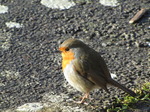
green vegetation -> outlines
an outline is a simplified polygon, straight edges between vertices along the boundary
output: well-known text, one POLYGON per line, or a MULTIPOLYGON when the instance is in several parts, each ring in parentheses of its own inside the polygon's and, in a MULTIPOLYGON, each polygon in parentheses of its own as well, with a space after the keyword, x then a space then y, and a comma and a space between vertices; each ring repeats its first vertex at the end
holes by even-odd
POLYGON ((128 112, 129 110, 131 111, 135 109, 136 108, 138 108, 142 105, 146 105, 144 106, 149 105, 150 105, 150 82, 147 82, 145 83, 140 87, 134 90, 136 92, 137 96, 138 97, 133 97, 128 95, 124 97, 121 99, 117 98, 114 102, 113 106, 111 106, 108 110, 107 108, 107 112, 128 112))

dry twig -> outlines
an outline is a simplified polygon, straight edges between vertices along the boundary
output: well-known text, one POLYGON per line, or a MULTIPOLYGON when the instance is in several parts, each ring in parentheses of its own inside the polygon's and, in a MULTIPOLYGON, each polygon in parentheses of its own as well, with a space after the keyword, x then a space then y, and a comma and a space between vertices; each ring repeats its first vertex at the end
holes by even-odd
POLYGON ((133 23, 140 19, 145 13, 146 13, 147 9, 143 8, 138 12, 137 12, 135 16, 129 21, 129 23, 133 23))

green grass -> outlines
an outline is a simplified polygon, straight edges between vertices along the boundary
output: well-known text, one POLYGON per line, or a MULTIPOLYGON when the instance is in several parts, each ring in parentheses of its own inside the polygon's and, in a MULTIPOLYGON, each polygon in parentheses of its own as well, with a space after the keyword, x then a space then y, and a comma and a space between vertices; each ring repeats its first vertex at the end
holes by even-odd
POLYGON ((137 108, 142 104, 146 104, 150 105, 150 82, 147 82, 145 83, 140 87, 134 90, 137 95, 138 96, 134 97, 128 95, 122 98, 123 99, 116 98, 116 99, 113 104, 113 106, 111 106, 108 110, 107 108, 107 112, 126 112, 130 110, 132 111, 133 110, 137 108))

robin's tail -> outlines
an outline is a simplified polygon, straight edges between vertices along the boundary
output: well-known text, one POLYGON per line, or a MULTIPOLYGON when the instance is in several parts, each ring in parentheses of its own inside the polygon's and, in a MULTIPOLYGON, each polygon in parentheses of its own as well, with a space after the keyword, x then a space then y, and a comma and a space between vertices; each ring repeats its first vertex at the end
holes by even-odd
POLYGON ((129 94, 134 97, 137 95, 132 91, 120 84, 114 80, 112 79, 110 79, 108 80, 109 84, 113 85, 121 89, 129 94))

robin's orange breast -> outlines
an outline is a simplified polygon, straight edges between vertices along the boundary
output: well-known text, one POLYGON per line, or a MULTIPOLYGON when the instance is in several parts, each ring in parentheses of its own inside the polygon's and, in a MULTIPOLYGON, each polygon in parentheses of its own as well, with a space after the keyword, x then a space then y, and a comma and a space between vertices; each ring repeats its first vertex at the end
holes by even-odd
POLYGON ((62 54, 62 59, 63 57, 62 62, 62 69, 64 70, 69 63, 70 65, 70 63, 75 57, 74 58, 74 53, 70 51, 63 51, 62 54))

